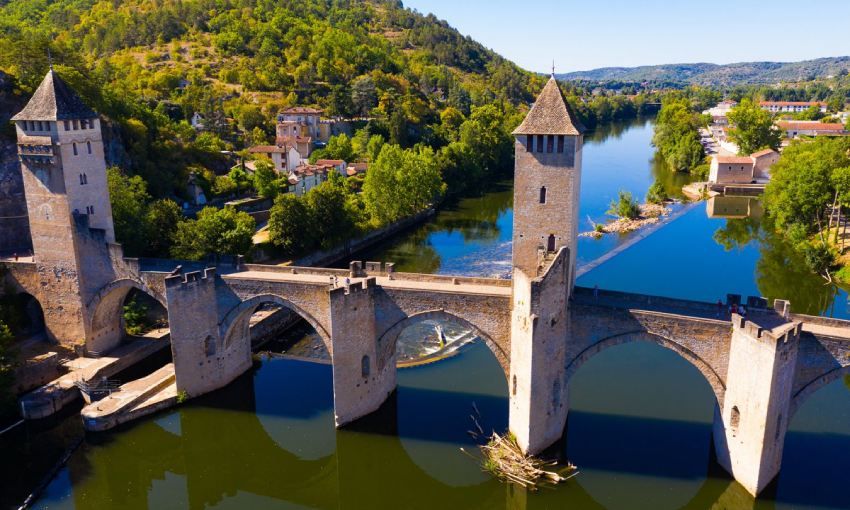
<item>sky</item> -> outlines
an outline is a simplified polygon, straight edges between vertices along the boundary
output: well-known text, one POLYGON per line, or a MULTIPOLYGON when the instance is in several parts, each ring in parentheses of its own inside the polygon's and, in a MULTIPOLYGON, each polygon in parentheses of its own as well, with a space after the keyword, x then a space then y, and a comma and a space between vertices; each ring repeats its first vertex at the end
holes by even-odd
POLYGON ((789 62, 824 57, 850 55, 850 0, 481 0, 404 0, 404 5, 425 14, 431 13, 526 69, 539 72, 551 72, 553 58, 558 73, 606 67, 628 67, 660 64, 706 62, 721 64, 754 61, 778 61, 789 62))

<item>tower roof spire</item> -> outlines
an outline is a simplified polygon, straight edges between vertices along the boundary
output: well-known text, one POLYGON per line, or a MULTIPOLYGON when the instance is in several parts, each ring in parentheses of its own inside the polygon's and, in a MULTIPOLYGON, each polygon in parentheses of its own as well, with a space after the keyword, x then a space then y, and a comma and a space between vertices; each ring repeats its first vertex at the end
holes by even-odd
POLYGON ((526 117, 520 125, 512 134, 517 135, 529 135, 533 134, 548 135, 581 135, 585 129, 577 117, 571 110, 560 89, 554 76, 554 66, 553 73, 526 117))
POLYGON ((51 68, 35 92, 27 105, 16 115, 12 117, 12 121, 31 120, 51 121, 77 119, 87 119, 96 118, 97 114, 87 106, 72 88, 51 68))

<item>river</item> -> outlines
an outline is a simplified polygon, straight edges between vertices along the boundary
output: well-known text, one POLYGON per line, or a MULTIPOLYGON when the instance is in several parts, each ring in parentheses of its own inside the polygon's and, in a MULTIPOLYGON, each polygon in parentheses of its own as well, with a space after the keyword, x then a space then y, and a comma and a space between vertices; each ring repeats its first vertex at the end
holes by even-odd
MULTIPOLYGON (((334 429, 330 366, 276 358, 263 359, 256 368, 225 389, 106 434, 90 435, 51 481, 36 508, 430 508, 576 508, 731 509, 850 508, 850 389, 840 381, 813 394, 792 420, 786 440, 782 470, 777 481, 755 502, 713 460, 711 437, 714 397, 708 384, 689 363, 657 345, 631 344, 606 350, 589 361, 570 382, 570 411, 563 452, 581 470, 578 476, 556 489, 532 493, 499 483, 481 471, 475 459, 476 441, 467 431, 476 429, 469 416, 477 409, 483 429, 502 431, 507 427, 507 385, 497 361, 482 342, 464 344, 458 355, 435 363, 399 370, 397 394, 380 412, 345 430, 334 429)), ((696 205, 650 236, 579 278, 578 285, 714 301, 728 293, 789 298, 796 311, 850 318, 847 291, 825 285, 820 278, 795 269, 795 259, 781 240, 760 229, 758 202, 737 199, 696 205)), ((499 189, 442 211, 431 221, 363 254, 363 259, 395 261, 400 271, 504 276, 509 270, 512 216, 510 182, 499 189)), ((673 194, 687 179, 672 175, 653 160, 651 120, 609 125, 586 137, 581 202, 582 231, 604 218, 608 203, 623 188, 640 197, 657 177, 673 194)), ((51 423, 26 425, 0 438, 0 451, 13 453, 0 460, 1 506, 10 503, 58 454, 79 429, 74 416, 51 423)), ((579 240, 579 265, 591 261, 627 241, 628 236, 579 240)))

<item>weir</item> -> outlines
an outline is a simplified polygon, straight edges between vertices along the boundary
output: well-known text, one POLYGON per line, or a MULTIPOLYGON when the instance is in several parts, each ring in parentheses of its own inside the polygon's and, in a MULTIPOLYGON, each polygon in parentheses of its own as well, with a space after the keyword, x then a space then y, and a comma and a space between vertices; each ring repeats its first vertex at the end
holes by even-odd
POLYGON ((347 425, 379 409, 396 388, 396 344, 403 329, 416 321, 449 319, 473 330, 497 357, 509 385, 510 429, 525 452, 539 454, 562 437, 569 409, 569 380, 584 362, 608 347, 634 341, 651 342, 671 350, 695 366, 711 385, 717 401, 714 434, 718 461, 752 494, 758 494, 778 473, 787 423, 809 394, 850 372, 850 322, 790 314, 790 304, 779 299, 771 309, 752 310, 749 316, 728 315, 714 304, 574 287, 583 132, 552 77, 516 132, 512 280, 399 273, 392 264, 353 262, 348 269, 247 265, 240 259, 210 264, 127 259, 113 237, 99 120, 51 70, 29 104, 15 119, 34 250, 31 260, 2 260, 4 285, 33 296, 42 306, 48 338, 92 358, 112 354, 122 343, 122 301, 133 288, 144 292, 167 307, 173 363, 84 410, 86 426, 97 431, 226 386, 251 367, 251 316, 262 306, 271 303, 303 318, 319 333, 332 359, 335 425, 347 425), (36 120, 49 126, 49 133, 33 134, 31 123, 36 120), (79 143, 94 148, 82 154, 70 148, 79 143), (84 133, 74 128, 83 119, 84 133))

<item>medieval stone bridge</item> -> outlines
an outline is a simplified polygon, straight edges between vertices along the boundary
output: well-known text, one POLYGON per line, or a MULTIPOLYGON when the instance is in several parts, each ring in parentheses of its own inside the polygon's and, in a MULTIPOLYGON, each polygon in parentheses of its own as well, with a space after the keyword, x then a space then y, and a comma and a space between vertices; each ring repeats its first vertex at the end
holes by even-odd
POLYGON ((251 367, 250 318, 262 305, 273 303, 296 312, 314 327, 331 353, 336 425, 348 424, 378 409, 396 387, 396 340, 403 329, 419 320, 441 318, 455 321, 475 331, 492 350, 508 378, 510 429, 525 452, 538 453, 562 438, 567 416, 570 379, 588 359, 604 349, 628 342, 645 341, 673 350, 695 366, 713 388, 716 399, 714 438, 718 460, 751 494, 757 494, 778 474, 787 424, 808 395, 850 371, 850 322, 793 315, 788 302, 777 300, 773 309, 754 311, 745 319, 737 315, 719 317, 716 305, 603 291, 598 293, 574 287, 583 132, 552 77, 515 134, 514 214, 511 280, 396 273, 391 264, 353 264, 346 270, 249 265, 237 259, 210 267, 189 263, 127 259, 114 236, 99 119, 52 70, 25 109, 14 117, 34 255, 30 260, 0 260, 2 288, 29 295, 41 304, 48 338, 88 355, 99 356, 118 346, 123 336, 122 303, 132 289, 144 292, 167 308, 177 390, 194 397, 225 386, 251 367))

